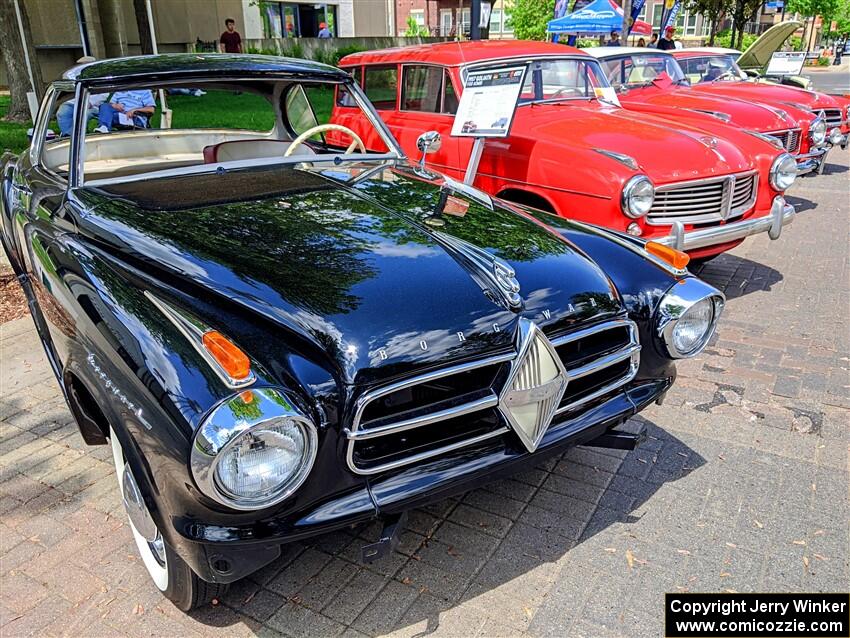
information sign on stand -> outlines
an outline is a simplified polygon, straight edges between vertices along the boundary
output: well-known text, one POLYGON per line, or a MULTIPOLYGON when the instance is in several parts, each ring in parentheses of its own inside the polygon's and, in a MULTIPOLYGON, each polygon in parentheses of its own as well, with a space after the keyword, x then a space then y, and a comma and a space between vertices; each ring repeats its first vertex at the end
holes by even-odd
POLYGON ((464 87, 452 128, 451 135, 461 137, 473 137, 475 140, 464 180, 465 184, 471 184, 475 177, 483 148, 485 139, 489 137, 505 137, 509 134, 525 75, 525 65, 515 67, 493 68, 481 70, 472 70, 467 73, 464 87))
POLYGON ((800 75, 804 65, 806 57, 806 52, 774 52, 770 60, 765 74, 769 76, 794 75, 800 75))

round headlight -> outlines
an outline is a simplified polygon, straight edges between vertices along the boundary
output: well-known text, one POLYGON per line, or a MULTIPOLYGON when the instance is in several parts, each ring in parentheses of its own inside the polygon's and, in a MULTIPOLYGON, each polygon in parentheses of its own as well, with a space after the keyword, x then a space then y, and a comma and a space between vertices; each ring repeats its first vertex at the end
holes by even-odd
POLYGON ((316 427, 279 391, 268 388, 245 391, 218 406, 204 422, 196 434, 190 461, 193 475, 198 486, 203 493, 221 503, 235 509, 250 510, 272 506, 292 495, 302 484, 311 470, 317 451, 316 427))
POLYGON ((770 182, 774 189, 781 192, 787 190, 795 182, 797 175, 797 166, 796 161, 790 154, 784 153, 776 157, 770 169, 770 182))
POLYGON ((707 338, 714 325, 714 304, 712 299, 708 298, 697 302, 686 311, 678 320, 672 331, 672 339, 675 349, 685 357, 700 348, 707 338))
POLYGON ((834 127, 834 128, 830 130, 829 138, 829 142, 834 145, 840 144, 843 139, 843 135, 838 127, 834 127))
POLYGON ((694 356, 705 347, 713 334, 725 302, 723 294, 712 286, 696 278, 687 278, 674 285, 662 298, 657 312, 656 321, 658 333, 669 356, 674 359, 694 356))
POLYGON ((819 117, 814 120, 810 128, 809 136, 812 144, 817 145, 823 144, 826 138, 827 128, 826 122, 821 118, 819 117))
POLYGON ((655 189, 649 178, 643 175, 638 175, 633 177, 627 182, 622 191, 621 206, 623 213, 631 218, 639 218, 645 216, 650 210, 654 202, 655 189))

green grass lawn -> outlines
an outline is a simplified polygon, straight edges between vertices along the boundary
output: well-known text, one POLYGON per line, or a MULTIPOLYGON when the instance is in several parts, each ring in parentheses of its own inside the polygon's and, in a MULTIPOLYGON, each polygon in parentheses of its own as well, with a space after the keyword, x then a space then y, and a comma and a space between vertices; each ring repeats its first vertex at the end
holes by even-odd
MULTIPOLYGON (((270 130, 274 124, 274 114, 271 106, 263 97, 250 93, 235 94, 231 91, 212 91, 201 97, 178 95, 167 96, 167 102, 172 111, 172 128, 231 128, 264 131, 270 130)), ((32 124, 19 124, 0 121, 0 151, 7 149, 17 153, 25 149, 29 144, 27 133, 32 124)), ((312 88, 307 91, 319 123, 325 123, 329 120, 333 104, 333 91, 329 88, 312 88)), ((7 112, 10 101, 10 96, 0 96, 0 118, 7 112)), ((159 125, 160 111, 158 106, 153 119, 154 126, 159 125)), ((89 124, 90 131, 96 124, 93 120, 89 124)), ((54 123, 53 130, 59 132, 54 123)))
MULTIPOLYGON (((15 153, 18 153, 25 149, 29 144, 27 136, 27 131, 31 126, 31 124, 20 124, 8 122, 0 120, 0 153, 4 150, 10 150, 15 153)), ((7 95, 0 95, 0 119, 7 113, 11 98, 7 95)))

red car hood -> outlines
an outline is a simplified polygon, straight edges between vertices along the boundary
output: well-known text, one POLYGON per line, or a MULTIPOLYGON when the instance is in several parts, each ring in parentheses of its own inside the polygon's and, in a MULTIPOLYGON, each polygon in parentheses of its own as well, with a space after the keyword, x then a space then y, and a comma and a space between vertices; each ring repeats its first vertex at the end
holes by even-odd
POLYGON ((649 115, 642 115, 639 119, 624 108, 602 106, 596 102, 565 101, 552 103, 521 106, 517 111, 511 133, 511 137, 522 136, 534 142, 552 145, 564 144, 564 164, 569 165, 572 155, 576 161, 583 161, 582 154, 593 153, 593 162, 608 162, 624 171, 630 170, 617 161, 606 158, 596 150, 606 150, 631 156, 656 185, 685 180, 728 174, 753 168, 752 160, 736 146, 703 130, 677 123, 673 128, 668 120, 649 115), (577 157, 573 155, 578 149, 584 152, 577 157))
POLYGON ((742 81, 738 82, 720 82, 696 84, 691 88, 695 91, 723 98, 731 97, 748 100, 755 100, 781 108, 785 105, 792 104, 800 105, 812 110, 828 108, 840 108, 840 104, 832 96, 822 93, 789 86, 742 81))
POLYGON ((696 91, 690 87, 674 87, 666 88, 653 85, 629 90, 628 92, 619 96, 620 100, 627 108, 630 103, 636 103, 693 110, 723 113, 731 117, 731 124, 750 130, 761 132, 779 131, 799 126, 797 120, 789 115, 787 119, 773 108, 764 104, 727 97, 716 96, 696 91))

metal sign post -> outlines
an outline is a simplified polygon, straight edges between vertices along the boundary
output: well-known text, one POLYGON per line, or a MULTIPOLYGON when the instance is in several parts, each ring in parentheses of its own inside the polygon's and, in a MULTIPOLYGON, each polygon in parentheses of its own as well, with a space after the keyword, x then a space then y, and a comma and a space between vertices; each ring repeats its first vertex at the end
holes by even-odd
POLYGON ((465 184, 472 185, 478 168, 483 151, 486 137, 476 137, 473 146, 469 161, 463 181, 465 184))
POLYGON ((524 82, 526 66, 511 66, 468 71, 465 78, 464 89, 460 99, 452 128, 451 135, 457 137, 472 137, 474 141, 463 183, 470 186, 474 182, 487 137, 508 137, 519 97, 524 82))

